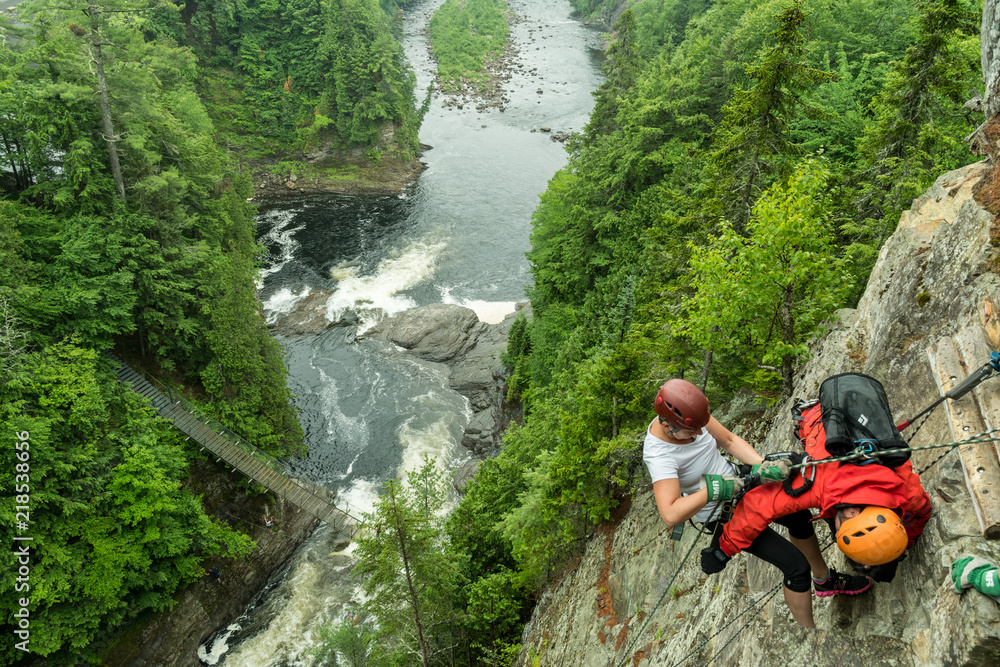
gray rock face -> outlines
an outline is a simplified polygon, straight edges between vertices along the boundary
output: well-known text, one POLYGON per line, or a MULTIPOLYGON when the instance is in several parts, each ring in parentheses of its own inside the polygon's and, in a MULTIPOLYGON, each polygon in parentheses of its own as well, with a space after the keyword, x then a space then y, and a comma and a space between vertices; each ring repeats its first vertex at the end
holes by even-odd
POLYGON ((474 457, 465 463, 456 470, 454 474, 454 480, 453 484, 456 490, 462 493, 467 485, 474 477, 482 461, 480 458, 474 457))
MULTIPOLYGON (((689 659, 691 664, 744 665, 908 665, 1000 665, 1000 605, 973 590, 955 596, 949 577, 950 562, 967 551, 1000 563, 1000 543, 984 538, 958 452, 947 449, 915 451, 911 461, 932 501, 932 517, 892 583, 879 583, 863 595, 812 600, 817 630, 804 630, 794 623, 782 598, 779 570, 745 553, 735 557, 721 574, 706 576, 699 570, 699 552, 708 542, 688 525, 681 540, 674 542, 658 516, 650 487, 641 490, 620 522, 606 525, 589 541, 583 557, 543 594, 522 637, 524 647, 517 665, 668 666, 689 659)), ((830 321, 829 333, 814 343, 812 359, 800 370, 794 393, 799 398, 815 398, 821 381, 834 373, 853 371, 873 375, 885 385, 897 422, 911 418, 941 395, 930 351, 939 341, 983 329, 983 299, 1000 299, 1000 276, 995 272, 998 252, 989 242, 995 218, 972 199, 972 189, 986 171, 981 163, 946 174, 903 215, 895 233, 885 244, 858 308, 830 321)), ((790 449, 791 401, 775 408, 767 437, 753 443, 762 453, 790 449)), ((955 441, 948 407, 938 407, 910 444, 914 447, 955 441)), ((992 414, 986 407, 1000 389, 1000 379, 991 379, 974 391, 982 415, 992 414)), ((850 569, 835 546, 823 552, 829 564, 845 572, 850 569)), ((968 370, 987 361, 965 355, 968 370)), ((820 545, 827 544, 829 531, 819 524, 820 545)))
POLYGON ((378 331, 383 332, 386 339, 408 350, 417 357, 434 362, 453 362, 475 346, 480 333, 487 325, 480 323, 474 311, 457 305, 449 304, 434 304, 409 310, 389 318, 377 327, 378 331))
POLYGON ((387 318, 365 335, 385 340, 405 349, 411 354, 426 361, 445 364, 449 371, 449 387, 468 398, 475 414, 466 429, 462 443, 478 457, 495 456, 500 435, 511 420, 504 406, 506 372, 500 360, 500 354, 506 347, 507 334, 517 313, 512 314, 496 325, 481 322, 471 309, 451 304, 433 304, 403 312, 387 318))

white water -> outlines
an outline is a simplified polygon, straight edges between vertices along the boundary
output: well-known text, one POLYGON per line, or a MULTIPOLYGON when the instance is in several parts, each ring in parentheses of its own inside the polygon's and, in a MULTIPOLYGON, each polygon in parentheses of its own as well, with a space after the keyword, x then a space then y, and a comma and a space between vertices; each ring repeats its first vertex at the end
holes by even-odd
POLYGON ((337 281, 336 291, 327 302, 327 319, 332 322, 338 321, 346 311, 351 310, 360 314, 362 323, 359 332, 367 330, 384 317, 412 308, 417 305, 413 298, 401 294, 434 276, 438 257, 448 245, 444 242, 420 239, 408 243, 406 247, 391 251, 389 255, 379 263, 374 273, 369 275, 360 275, 357 267, 343 264, 331 270, 331 278, 337 281))
MULTIPOLYGON (((545 124, 560 132, 583 128, 592 103, 590 92, 599 84, 599 63, 594 58, 597 35, 569 18, 568 0, 509 0, 516 13, 527 20, 511 29, 514 39, 521 42, 524 68, 509 81, 510 104, 504 114, 448 109, 437 96, 421 130, 421 140, 434 147, 422 157, 429 167, 403 196, 376 198, 299 198, 261 212, 261 240, 270 250, 260 294, 269 320, 319 291, 331 294, 325 304, 328 320, 339 320, 348 310, 358 315, 362 332, 383 316, 428 303, 453 303, 472 308, 483 322, 500 322, 524 297, 531 214, 550 177, 567 161, 563 147, 531 129, 545 124), (550 71, 560 82, 541 80, 550 71)), ((385 479, 403 479, 429 458, 443 471, 451 471, 471 456, 459 443, 472 413, 467 400, 450 389, 444 367, 422 364, 391 347, 367 340, 357 341, 340 327, 312 337, 286 340, 291 387, 296 396, 310 451, 307 459, 287 462, 291 473, 336 490, 338 504, 356 516, 373 510, 385 479)), ((230 628, 223 629, 202 648, 206 659, 214 653, 224 666, 275 667, 311 665, 321 626, 339 620, 347 606, 361 601, 362 594, 348 575, 352 551, 324 526, 297 551, 283 576, 230 628)), ((440 0, 431 0, 406 12, 406 51, 417 72, 419 90, 425 90, 433 72, 420 29, 440 0)))

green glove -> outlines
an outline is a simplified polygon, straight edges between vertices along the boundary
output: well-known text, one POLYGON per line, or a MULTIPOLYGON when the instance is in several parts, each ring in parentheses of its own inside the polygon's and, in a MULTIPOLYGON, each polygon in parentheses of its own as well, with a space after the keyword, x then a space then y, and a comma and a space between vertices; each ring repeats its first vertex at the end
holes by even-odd
POLYGON ((980 592, 985 594, 1000 602, 1000 576, 997 566, 984 559, 968 554, 964 554, 952 564, 951 577, 955 587, 954 592, 961 594, 965 588, 973 587, 980 592))
POLYGON ((744 486, 742 478, 731 475, 727 475, 705 474, 702 479, 701 485, 708 490, 708 501, 725 500, 731 500, 744 486))
POLYGON ((766 461, 752 466, 751 474, 759 474, 762 482, 779 482, 785 480, 789 476, 791 463, 786 459, 771 461, 766 461))

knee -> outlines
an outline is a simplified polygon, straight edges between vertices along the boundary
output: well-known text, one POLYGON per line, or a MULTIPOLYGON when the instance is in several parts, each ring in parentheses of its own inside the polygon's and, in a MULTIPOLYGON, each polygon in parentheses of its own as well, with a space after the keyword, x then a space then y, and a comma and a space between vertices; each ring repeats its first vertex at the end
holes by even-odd
POLYGON ((789 559, 789 561, 781 566, 784 586, 789 590, 798 593, 810 591, 812 585, 810 568, 807 560, 801 554, 797 554, 797 557, 789 559))
POLYGON ((790 536, 796 539, 805 540, 814 536, 815 532, 813 527, 811 514, 806 510, 801 510, 787 517, 785 517, 786 521, 782 523, 787 529, 790 536))

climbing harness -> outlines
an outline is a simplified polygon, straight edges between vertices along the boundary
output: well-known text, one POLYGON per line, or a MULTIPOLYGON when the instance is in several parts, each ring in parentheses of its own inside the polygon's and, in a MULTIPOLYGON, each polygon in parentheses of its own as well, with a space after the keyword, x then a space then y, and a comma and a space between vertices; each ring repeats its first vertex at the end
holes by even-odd
MULTIPOLYGON (((754 613, 724 646, 706 664, 710 664, 749 624, 768 602, 781 589, 781 584, 777 584, 763 599, 754 602, 674 665, 680 665, 694 655, 729 626, 750 610, 758 607, 754 613)), ((698 541, 696 537, 668 584, 628 646, 623 658, 617 663, 617 667, 622 667, 632 654, 632 648, 646 628, 679 574, 698 541)), ((1000 441, 1000 436, 993 437, 993 434, 1000 433, 1000 428, 996 428, 960 441, 909 448, 912 451, 927 450, 947 447, 953 449, 965 445, 1000 441)), ((790 467, 794 470, 850 460, 867 454, 857 451, 841 457, 805 461, 790 467)), ((945 453, 917 474, 922 474, 944 457, 945 453)), ((831 540, 820 551, 825 551, 835 543, 831 540)), ((612 659, 609 664, 614 664, 612 659)))

